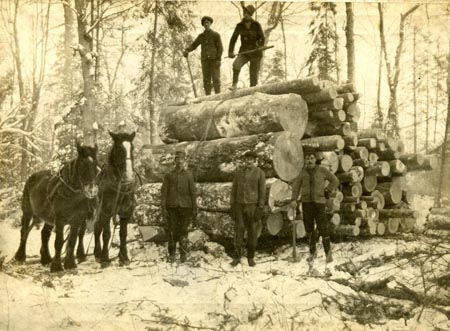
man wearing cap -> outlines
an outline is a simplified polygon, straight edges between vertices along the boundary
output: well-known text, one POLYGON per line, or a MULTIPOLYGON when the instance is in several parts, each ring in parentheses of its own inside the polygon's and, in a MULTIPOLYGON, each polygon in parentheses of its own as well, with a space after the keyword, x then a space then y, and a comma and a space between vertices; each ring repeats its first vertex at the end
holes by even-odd
POLYGON ((173 263, 175 260, 175 255, 177 242, 179 241, 180 261, 185 263, 187 256, 187 243, 188 229, 191 219, 195 218, 197 214, 196 193, 196 189, 192 173, 184 168, 185 158, 185 153, 178 151, 175 154, 175 169, 168 173, 164 178, 161 190, 162 195, 161 199, 164 217, 167 222, 168 234, 169 238, 168 249, 169 253, 168 262, 173 263))
POLYGON ((254 256, 257 244, 257 229, 258 221, 262 218, 265 199, 265 175, 263 171, 255 165, 257 156, 253 151, 247 151, 244 155, 244 165, 236 171, 233 182, 230 200, 231 204, 231 215, 235 223, 235 246, 236 254, 231 264, 233 266, 239 265, 241 259, 244 236, 244 232, 247 231, 247 257, 249 266, 255 266, 254 256))
POLYGON ((244 17, 242 21, 236 25, 236 26, 230 41, 228 53, 230 58, 236 58, 233 64, 233 78, 231 90, 236 90, 239 78, 239 74, 242 67, 248 62, 250 62, 250 86, 257 86, 259 73, 262 56, 262 51, 257 51, 246 54, 239 54, 236 56, 234 53, 234 49, 238 36, 240 36, 241 44, 239 51, 239 53, 250 51, 263 46, 265 42, 265 37, 260 23, 252 19, 252 15, 256 10, 253 5, 244 6, 243 13, 244 17))
POLYGON ((338 178, 325 167, 317 164, 317 158, 315 152, 305 152, 304 158, 305 162, 305 166, 292 184, 291 208, 296 208, 299 195, 301 193, 303 217, 306 232, 308 237, 310 254, 308 261, 312 262, 316 255, 316 244, 317 240, 321 235, 327 263, 333 261, 331 251, 331 244, 328 226, 328 221, 325 212, 325 200, 329 197, 329 193, 335 190, 339 184, 338 178), (315 224, 317 227, 318 232, 316 235, 315 224), (328 185, 325 184, 328 180, 328 185))
POLYGON ((220 80, 220 71, 221 59, 223 51, 223 46, 221 40, 220 34, 212 30, 210 26, 213 22, 212 18, 208 16, 205 16, 201 18, 201 23, 204 28, 204 30, 184 52, 183 54, 186 58, 189 52, 193 51, 201 44, 201 59, 204 90, 206 95, 210 95, 213 85, 215 94, 219 94, 221 85, 220 80))

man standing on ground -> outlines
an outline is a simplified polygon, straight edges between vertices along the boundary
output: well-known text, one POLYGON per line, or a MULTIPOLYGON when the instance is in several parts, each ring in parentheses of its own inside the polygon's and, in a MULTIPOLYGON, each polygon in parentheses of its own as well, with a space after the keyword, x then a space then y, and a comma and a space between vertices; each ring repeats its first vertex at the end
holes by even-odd
POLYGON ((162 194, 162 201, 163 215, 167 222, 169 239, 168 248, 169 253, 168 262, 173 263, 175 260, 176 246, 179 241, 180 259, 182 263, 186 261, 187 257, 188 242, 187 238, 188 234, 188 227, 192 219, 196 217, 197 213, 196 194, 196 189, 192 173, 184 168, 185 158, 185 153, 178 151, 175 154, 175 169, 166 175, 163 182, 161 190, 162 194))
MULTIPOLYGON (((253 5, 244 6, 243 13, 244 17, 242 21, 236 25, 235 29, 230 41, 228 54, 231 59, 237 56, 234 53, 234 49, 238 36, 240 36, 241 44, 239 51, 241 53, 254 50, 260 47, 264 46, 265 40, 264 34, 260 23, 252 19, 252 16, 256 9, 253 5)), ((231 90, 236 90, 239 78, 239 74, 242 67, 248 62, 250 62, 250 86, 256 86, 258 82, 259 73, 262 56, 263 55, 262 51, 255 51, 245 54, 238 54, 236 59, 233 63, 233 80, 231 90)))
POLYGON ((256 249, 258 236, 257 235, 257 228, 258 222, 262 218, 266 192, 265 185, 265 175, 263 171, 255 165, 257 156, 253 151, 247 151, 244 155, 244 166, 237 170, 233 181, 231 195, 231 214, 235 224, 235 245, 236 255, 231 263, 232 266, 239 264, 241 259, 244 237, 244 232, 247 231, 247 257, 249 266, 255 266, 254 256, 256 249))
POLYGON ((204 32, 201 33, 189 47, 187 47, 183 54, 187 58, 188 53, 194 50, 201 44, 201 59, 204 90, 206 95, 210 95, 213 85, 215 94, 220 93, 221 82, 220 81, 220 73, 221 59, 223 51, 223 46, 221 40, 220 34, 212 30, 210 27, 213 22, 212 18, 208 16, 204 16, 201 20, 201 23, 204 28, 204 32))
POLYGON ((312 262, 316 256, 316 244, 317 240, 321 235, 327 263, 332 262, 331 244, 329 232, 328 221, 325 212, 325 201, 328 197, 330 192, 334 191, 339 186, 339 179, 326 168, 317 164, 317 159, 314 152, 306 152, 304 157, 305 161, 305 166, 292 184, 292 190, 291 207, 296 208, 299 195, 301 191, 302 210, 305 228, 308 237, 310 254, 308 261, 312 262), (315 227, 316 223, 318 232, 316 235, 315 227), (325 186, 327 180, 329 184, 325 186))

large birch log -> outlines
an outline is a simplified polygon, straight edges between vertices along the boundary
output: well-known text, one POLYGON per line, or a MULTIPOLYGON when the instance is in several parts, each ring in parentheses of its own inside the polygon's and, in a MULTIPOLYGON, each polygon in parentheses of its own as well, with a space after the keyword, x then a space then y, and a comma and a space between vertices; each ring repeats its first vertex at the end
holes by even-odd
POLYGON ((440 208, 434 207, 430 209, 430 214, 435 215, 441 215, 446 216, 450 218, 450 208, 440 208))
POLYGON ((184 105, 194 103, 201 103, 207 101, 227 100, 239 98, 257 93, 257 92, 272 95, 279 95, 291 93, 300 94, 319 92, 322 88, 320 81, 317 76, 312 76, 303 79, 299 79, 285 82, 261 85, 253 87, 243 88, 235 90, 235 91, 206 96, 188 100, 174 105, 184 105))
POLYGON ((303 153, 299 138, 287 132, 281 132, 222 139, 200 142, 186 142, 168 145, 144 146, 142 150, 142 156, 141 161, 144 172, 144 177, 147 182, 162 182, 164 177, 173 167, 173 158, 175 151, 184 151, 187 156, 187 162, 197 182, 229 182, 233 180, 233 176, 235 171, 241 163, 242 155, 248 150, 253 150, 257 155, 259 167, 265 172, 266 178, 277 177, 287 181, 294 179, 303 167, 303 153))
POLYGON ((417 213, 415 210, 407 209, 382 209, 380 210, 379 211, 379 215, 380 219, 399 218, 417 218, 417 213))
POLYGON ((169 107, 161 112, 159 123, 161 141, 171 143, 182 141, 212 140, 222 138, 228 138, 270 132, 275 132, 284 130, 294 132, 302 138, 308 121, 308 109, 306 103, 299 95, 291 94, 277 96, 259 93, 237 99, 222 101, 210 101, 197 104, 190 104, 183 106, 169 107))
POLYGON ((199 211, 197 217, 197 221, 200 227, 211 239, 216 240, 220 240, 226 238, 234 238, 234 222, 228 213, 209 212, 205 211, 199 211))
POLYGON ((450 230, 450 218, 443 215, 428 215, 426 226, 428 229, 443 230, 450 230))
POLYGON ((340 225, 336 227, 335 226, 334 233, 336 235, 353 237, 356 237, 360 235, 360 230, 359 226, 351 225, 340 225))

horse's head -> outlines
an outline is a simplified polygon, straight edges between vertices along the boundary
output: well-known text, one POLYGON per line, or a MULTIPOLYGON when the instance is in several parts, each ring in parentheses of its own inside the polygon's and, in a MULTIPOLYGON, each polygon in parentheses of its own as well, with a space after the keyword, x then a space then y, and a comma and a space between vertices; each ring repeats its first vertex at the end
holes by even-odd
POLYGON ((82 146, 77 142, 77 148, 78 156, 76 162, 76 175, 81 186, 81 189, 85 197, 89 199, 92 199, 96 197, 98 193, 98 187, 96 182, 98 171, 97 153, 98 149, 97 146, 93 147, 87 146, 82 146))
POLYGON ((132 143, 135 136, 135 131, 130 134, 126 133, 115 133, 108 131, 113 140, 113 145, 109 157, 109 164, 112 168, 115 174, 120 180, 122 184, 131 184, 135 180, 134 171, 133 145, 132 143))

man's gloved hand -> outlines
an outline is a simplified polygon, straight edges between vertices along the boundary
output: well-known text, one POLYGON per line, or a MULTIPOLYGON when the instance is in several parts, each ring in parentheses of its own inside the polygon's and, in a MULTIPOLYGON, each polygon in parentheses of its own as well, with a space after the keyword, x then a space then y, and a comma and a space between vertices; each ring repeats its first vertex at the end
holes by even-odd
POLYGON ((189 53, 188 51, 184 51, 183 54, 183 56, 187 58, 189 53))
POLYGON ((235 58, 236 56, 234 52, 229 52, 228 56, 230 57, 228 58, 235 58))
POLYGON ((324 196, 327 200, 328 199, 330 198, 330 194, 331 192, 329 190, 325 189, 324 192, 324 196))

